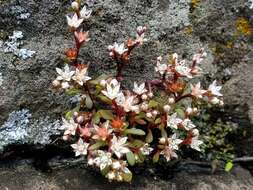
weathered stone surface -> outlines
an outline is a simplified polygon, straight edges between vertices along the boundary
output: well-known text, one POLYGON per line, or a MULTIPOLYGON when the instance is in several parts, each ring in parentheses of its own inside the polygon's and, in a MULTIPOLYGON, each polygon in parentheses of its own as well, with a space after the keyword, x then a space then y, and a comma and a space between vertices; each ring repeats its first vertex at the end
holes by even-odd
POLYGON ((142 174, 134 177, 132 184, 109 183, 103 177, 96 173, 92 172, 76 167, 71 167, 53 170, 53 172, 49 174, 42 173, 25 164, 22 164, 10 169, 6 168, 1 168, 0 173, 0 190, 15 190, 19 189, 26 190, 78 190, 95 189, 93 190, 112 189, 118 190, 122 189, 153 190, 153 189, 160 190, 166 189, 177 190, 234 190, 249 190, 253 189, 253 178, 248 171, 237 166, 232 173, 220 173, 212 175, 203 173, 182 172, 176 173, 173 179, 166 181, 156 177, 153 177, 142 174))

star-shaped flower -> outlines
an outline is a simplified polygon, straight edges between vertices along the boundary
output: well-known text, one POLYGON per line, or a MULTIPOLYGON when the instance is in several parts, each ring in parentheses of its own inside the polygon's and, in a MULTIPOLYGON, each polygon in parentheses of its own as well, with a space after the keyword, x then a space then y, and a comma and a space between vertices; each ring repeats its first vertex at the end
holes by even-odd
POLYGON ((67 17, 67 21, 68 25, 72 28, 78 28, 81 24, 83 21, 82 17, 81 19, 79 19, 77 14, 75 13, 72 17, 66 16, 67 17))
POLYGON ((222 87, 223 86, 219 86, 215 83, 217 83, 216 79, 214 82, 213 80, 213 83, 209 86, 208 91, 211 92, 212 95, 217 96, 223 96, 220 92, 220 91, 222 87))
POLYGON ((68 122, 66 119, 62 118, 63 122, 63 124, 59 129, 61 130, 65 130, 64 135, 74 135, 76 134, 76 130, 78 126, 77 122, 76 124, 75 121, 71 118, 68 122))
POLYGON ((102 93, 110 99, 113 100, 118 97, 120 93, 123 93, 120 90, 120 83, 117 83, 119 82, 115 79, 114 78, 111 82, 106 84, 106 90, 102 90, 102 93))
POLYGON ((206 90, 202 90, 201 87, 201 85, 199 81, 194 87, 191 83, 190 85, 191 89, 191 95, 197 97, 198 98, 202 98, 202 96, 205 92, 206 94, 206 90))
POLYGON ((75 74, 72 78, 72 79, 78 83, 80 86, 81 84, 81 86, 89 80, 92 78, 88 76, 87 75, 87 71, 88 67, 86 67, 82 69, 78 69, 77 67, 75 74))
POLYGON ((138 85, 135 81, 134 83, 134 87, 133 92, 134 92, 139 95, 141 95, 147 92, 147 89, 145 87, 145 83, 142 83, 139 87, 138 85))
POLYGON ((171 128, 177 129, 179 124, 182 122, 182 119, 181 119, 177 117, 177 113, 172 114, 170 117, 168 114, 167 119, 167 126, 171 128))
POLYGON ((97 157, 93 160, 93 164, 94 162, 98 168, 99 167, 101 171, 107 167, 112 165, 113 161, 112 163, 112 159, 111 155, 112 156, 110 152, 102 151, 103 150, 98 150, 97 153, 97 157))
POLYGON ((111 149, 115 154, 118 158, 120 158, 125 154, 129 152, 130 152, 129 148, 126 147, 127 137, 120 137, 118 138, 115 136, 114 135, 111 141, 111 147, 110 147, 111 149))
POLYGON ((75 156, 86 155, 87 155, 87 150, 89 146, 89 143, 86 143, 80 138, 76 144, 72 144, 71 146, 74 150, 75 154, 75 156))
POLYGON ((110 125, 109 121, 106 121, 104 124, 99 127, 100 126, 94 125, 95 133, 95 134, 92 138, 97 140, 99 139, 105 141, 113 131, 112 127, 110 125))
POLYGON ((90 18, 92 11, 93 10, 88 10, 86 6, 85 6, 81 9, 80 13, 80 17, 83 19, 87 19, 90 18))

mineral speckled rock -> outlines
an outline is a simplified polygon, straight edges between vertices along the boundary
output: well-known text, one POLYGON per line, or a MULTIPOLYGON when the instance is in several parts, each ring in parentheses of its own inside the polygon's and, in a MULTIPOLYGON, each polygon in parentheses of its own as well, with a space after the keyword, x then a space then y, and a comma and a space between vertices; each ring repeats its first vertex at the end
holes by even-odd
POLYGON ((91 189, 102 190, 106 189, 119 190, 133 189, 140 190, 163 190, 163 189, 180 190, 249 190, 253 189, 253 178, 248 171, 239 167, 235 168, 232 173, 221 173, 213 175, 202 173, 178 172, 172 180, 167 181, 142 174, 134 177, 132 184, 110 183, 99 175, 77 167, 69 167, 62 169, 56 169, 50 174, 42 173, 27 165, 23 164, 10 169, 6 168, 1 168, 0 173, 0 189, 17 190, 17 189, 34 190, 82 190, 91 189))

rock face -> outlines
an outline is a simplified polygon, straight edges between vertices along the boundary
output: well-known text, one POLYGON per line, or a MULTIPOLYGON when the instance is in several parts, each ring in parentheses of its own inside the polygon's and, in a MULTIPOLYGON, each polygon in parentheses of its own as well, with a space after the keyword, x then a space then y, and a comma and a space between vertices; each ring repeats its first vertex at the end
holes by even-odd
POLYGON ((211 175, 203 173, 181 172, 177 173, 173 179, 165 181, 161 179, 143 175, 136 176, 132 184, 109 183, 95 173, 90 172, 81 168, 72 167, 61 169, 56 169, 50 174, 41 173, 26 165, 23 164, 10 169, 1 168, 0 175, 0 189, 17 190, 15 189, 30 190, 82 190, 91 189, 102 190, 106 189, 121 190, 125 189, 148 190, 154 190, 152 189, 161 190, 165 189, 178 190, 217 190, 215 189, 224 190, 249 190, 253 189, 253 178, 248 171, 239 167, 234 169, 234 170, 231 174, 222 173, 211 175))
MULTIPOLYGON (((90 63, 91 67, 89 72, 91 76, 96 76, 102 73, 109 73, 114 72, 116 64, 109 57, 106 47, 116 41, 121 42, 126 40, 128 36, 133 36, 137 26, 146 25, 149 29, 149 41, 135 52, 124 74, 127 79, 141 81, 154 76, 153 64, 157 56, 170 54, 176 52, 190 59, 192 54, 201 47, 205 48, 208 54, 208 58, 203 66, 205 72, 203 84, 207 84, 215 78, 224 84, 224 98, 226 106, 223 114, 225 121, 231 121, 242 127, 247 127, 248 137, 242 141, 242 147, 247 154, 253 155, 253 93, 253 76, 252 25, 253 21, 251 5, 247 0, 209 0, 205 1, 191 0, 144 0, 140 1, 132 0, 96 0, 93 9, 93 17, 84 24, 84 31, 89 30, 91 41, 82 49, 81 58, 84 63, 90 63)), ((59 134, 58 128, 61 115, 71 106, 67 96, 62 93, 53 91, 51 87, 51 82, 55 76, 55 68, 63 66, 64 51, 72 45, 72 40, 67 30, 65 15, 71 2, 63 0, 0 0, 0 127, 0 152, 9 144, 40 144, 45 145, 51 142, 49 137, 59 134), (23 43, 19 46, 36 52, 32 57, 24 60, 11 53, 3 53, 3 44, 14 31, 22 31, 24 36, 23 43)), ((232 185, 229 181, 223 183, 223 177, 217 176, 213 178, 203 175, 198 178, 196 183, 185 177, 185 186, 192 185, 193 189, 217 189, 216 183, 221 182, 220 189, 231 189, 232 185), (209 185, 199 183, 203 178, 207 178, 209 185)), ((33 171, 35 176, 33 180, 42 181, 49 184, 46 189, 62 189, 56 181, 67 175, 71 175, 75 171, 67 170, 68 174, 57 173, 58 179, 51 179, 33 171)), ((178 187, 172 182, 168 184, 160 181, 158 186, 148 183, 149 179, 145 178, 142 189, 162 189, 167 188, 182 189, 186 187, 178 187)), ((0 172, 0 189, 15 189, 15 185, 7 186, 1 180, 10 177, 15 177, 13 171, 8 171, 6 175, 0 172)), ((29 185, 25 182, 19 182, 24 185, 24 189, 38 189, 31 180, 29 185)), ((234 189, 243 189, 244 181, 235 185, 234 189)), ((235 181, 240 180, 240 176, 232 176, 235 181)), ((252 183, 247 182, 249 189, 253 189, 252 183)), ((84 180, 87 174, 82 171, 81 175, 84 180)), ((21 173, 31 171, 26 167, 21 173)), ((73 178, 65 183, 71 185, 73 178)), ((102 189, 102 184, 93 188, 102 189)), ((250 178, 247 173, 244 179, 250 178)), ((85 187, 89 187, 88 182, 85 187)))

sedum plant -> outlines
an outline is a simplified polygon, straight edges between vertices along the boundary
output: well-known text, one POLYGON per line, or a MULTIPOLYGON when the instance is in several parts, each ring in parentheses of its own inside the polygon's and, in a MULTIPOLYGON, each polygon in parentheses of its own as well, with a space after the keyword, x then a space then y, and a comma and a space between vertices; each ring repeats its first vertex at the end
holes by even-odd
POLYGON ((202 49, 194 55, 192 61, 181 60, 177 54, 173 54, 168 60, 158 56, 154 69, 158 75, 155 79, 142 83, 134 82, 134 89, 121 89, 121 82, 123 78, 122 72, 128 63, 134 49, 140 46, 147 41, 145 35, 147 28, 141 26, 137 28, 135 39, 130 38, 124 43, 116 43, 108 46, 109 55, 117 63, 117 71, 116 76, 112 76, 102 75, 94 79, 88 75, 88 69, 89 65, 81 63, 79 59, 80 48, 90 40, 88 32, 82 31, 81 24, 90 17, 92 12, 85 6, 81 7, 81 1, 74 1, 72 4, 72 13, 66 17, 70 32, 74 35, 75 46, 66 51, 66 56, 67 62, 63 68, 64 69, 56 68, 58 74, 57 78, 53 81, 53 87, 64 90, 71 95, 75 95, 78 101, 76 108, 68 112, 63 120, 62 130, 65 130, 63 137, 64 140, 74 142, 71 146, 74 151, 76 156, 86 156, 88 165, 98 168, 105 177, 111 180, 130 182, 132 179, 132 174, 128 167, 143 162, 150 158, 155 164, 162 156, 168 161, 177 158, 181 147, 186 146, 196 150, 200 151, 202 142, 199 138, 199 131, 190 118, 197 116, 202 104, 222 105, 223 101, 219 98, 223 95, 220 92, 221 88, 215 80, 206 90, 202 88, 200 82, 196 84, 191 83, 191 79, 195 78, 201 74, 201 69, 199 66, 207 54, 202 49))

